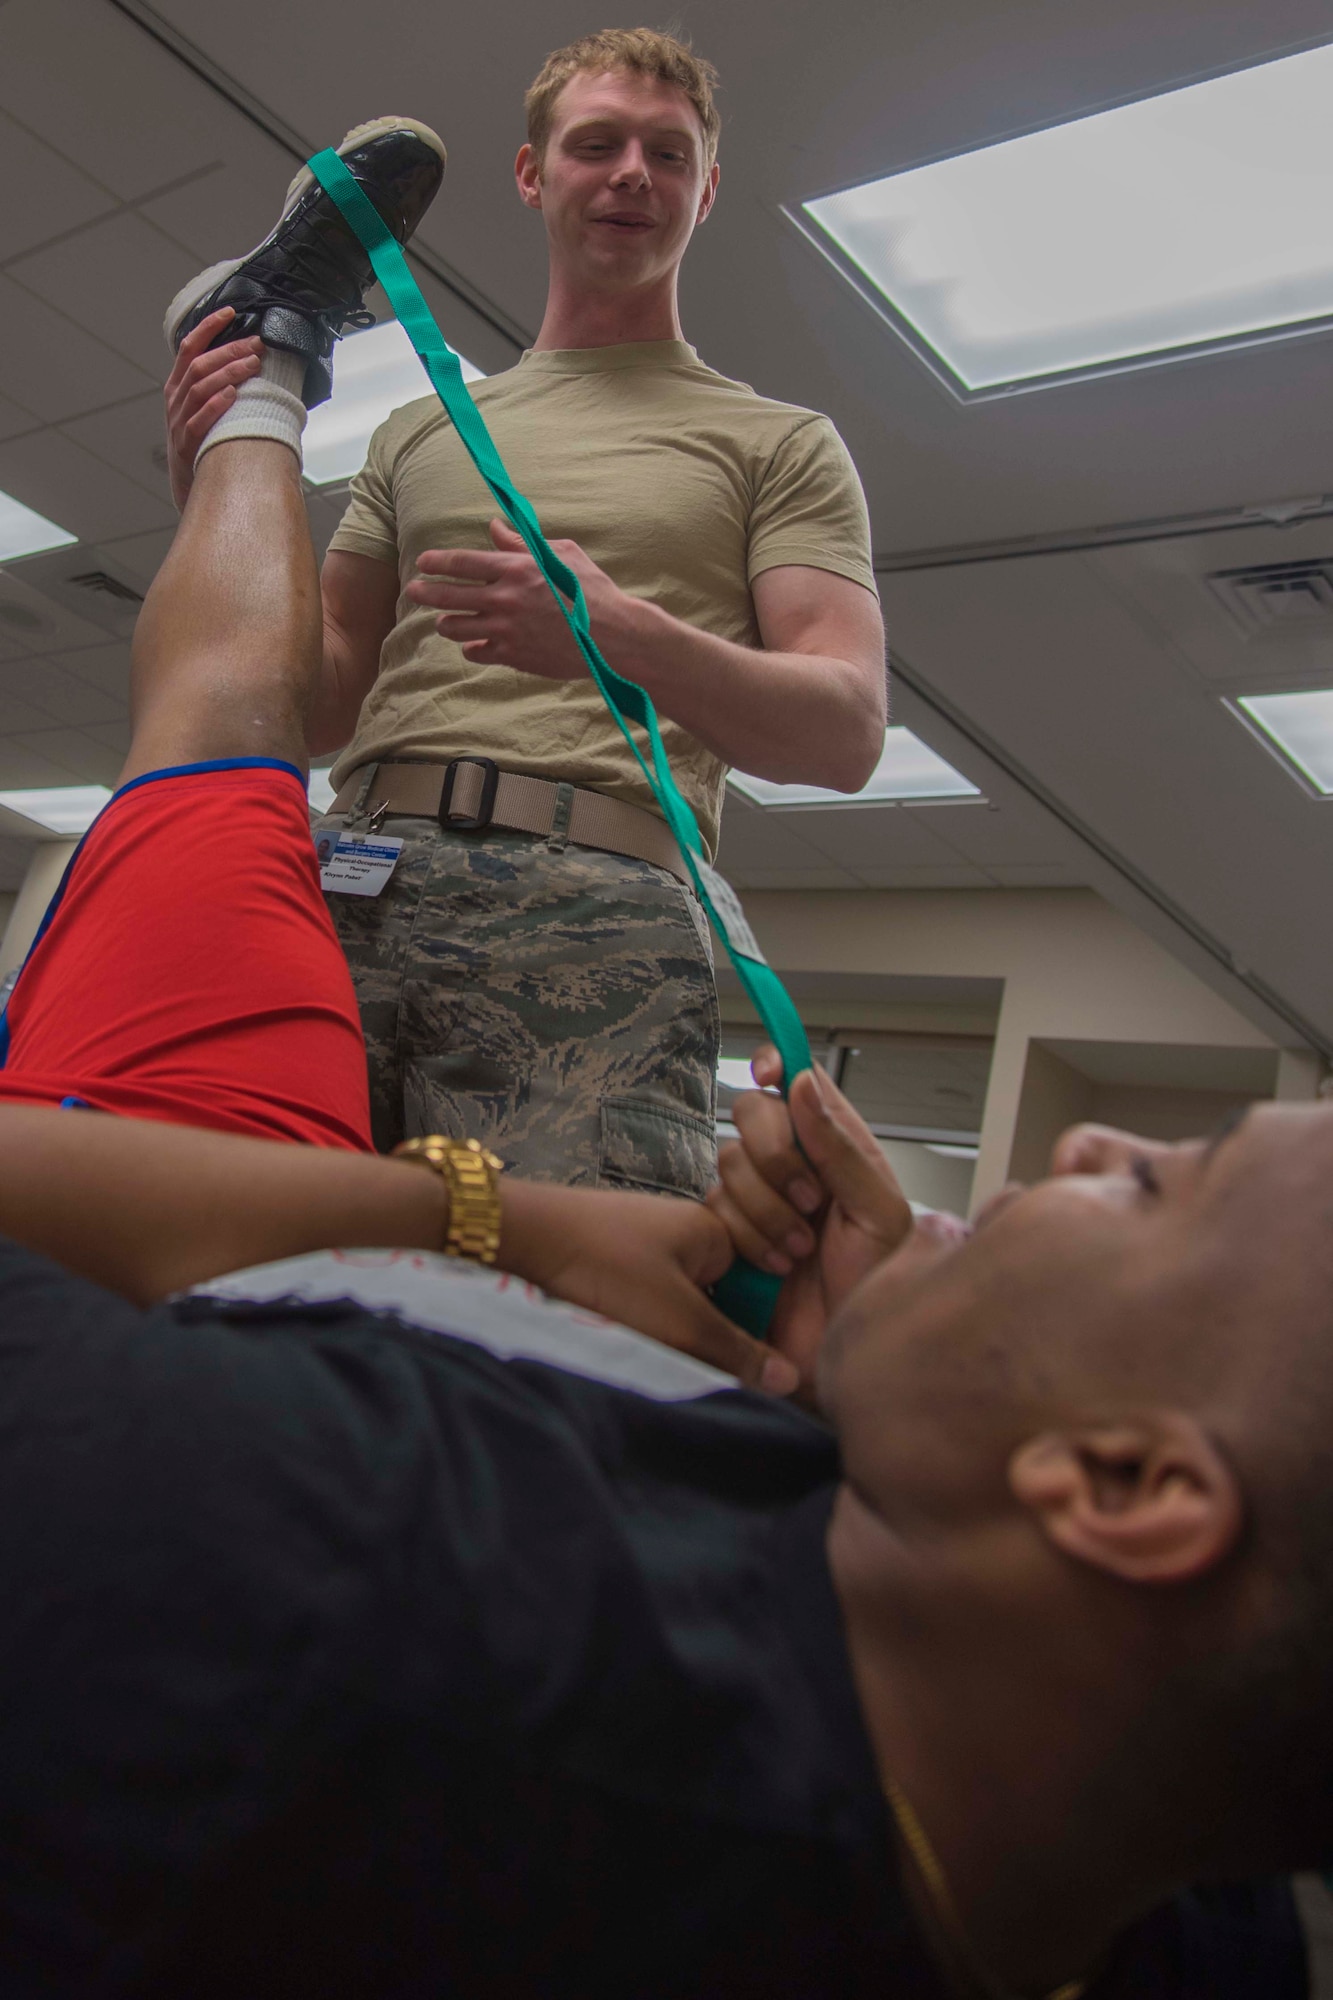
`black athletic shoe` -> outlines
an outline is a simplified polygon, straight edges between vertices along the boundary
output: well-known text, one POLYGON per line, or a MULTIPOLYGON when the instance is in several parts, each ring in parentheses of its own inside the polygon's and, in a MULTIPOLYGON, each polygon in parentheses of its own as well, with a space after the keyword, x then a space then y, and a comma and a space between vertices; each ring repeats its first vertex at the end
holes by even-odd
MULTIPOLYGON (((300 355, 307 361, 302 400, 314 409, 332 394, 332 350, 344 329, 373 323, 362 302, 375 277, 367 254, 330 197, 304 166, 292 181, 279 223, 257 248, 244 257, 211 266, 176 295, 166 313, 164 332, 173 352, 191 329, 222 306, 233 306, 236 315, 212 345, 258 334, 267 345, 300 355)), ((444 145, 432 129, 412 119, 385 117, 354 128, 336 149, 400 244, 407 242, 441 185, 446 157, 444 145)))

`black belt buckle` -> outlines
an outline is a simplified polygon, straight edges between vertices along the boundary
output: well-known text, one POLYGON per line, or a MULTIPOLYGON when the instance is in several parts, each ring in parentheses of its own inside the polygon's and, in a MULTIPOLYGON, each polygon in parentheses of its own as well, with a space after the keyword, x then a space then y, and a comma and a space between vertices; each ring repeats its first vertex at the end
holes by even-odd
POLYGON ((457 830, 475 830, 487 828, 491 823, 500 772, 494 761, 485 757, 463 756, 451 760, 445 768, 438 818, 441 827, 457 830), (457 772, 460 765, 480 766, 484 774, 479 810, 475 815, 455 814, 450 810, 457 772))

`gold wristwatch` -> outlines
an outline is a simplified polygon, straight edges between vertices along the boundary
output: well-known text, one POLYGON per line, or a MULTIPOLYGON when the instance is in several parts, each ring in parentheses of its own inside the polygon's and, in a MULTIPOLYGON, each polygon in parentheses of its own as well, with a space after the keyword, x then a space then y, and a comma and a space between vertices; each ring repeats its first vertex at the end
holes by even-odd
POLYGON ((475 1139, 460 1141, 437 1135, 410 1138, 394 1149, 392 1157, 418 1163, 439 1175, 449 1192, 449 1217, 443 1246, 446 1254, 493 1266, 499 1249, 501 1230, 499 1183, 504 1163, 475 1139))

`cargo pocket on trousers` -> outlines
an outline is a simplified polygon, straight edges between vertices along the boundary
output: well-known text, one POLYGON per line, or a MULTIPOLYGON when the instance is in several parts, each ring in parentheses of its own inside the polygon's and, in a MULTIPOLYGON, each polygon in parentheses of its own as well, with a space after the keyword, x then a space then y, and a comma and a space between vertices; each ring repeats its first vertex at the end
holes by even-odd
POLYGON ((713 1119, 701 1114, 628 1095, 603 1098, 600 1107, 600 1144, 598 1185, 670 1193, 702 1199, 716 1177, 716 1129, 713 1119))
POLYGON ((515 1092, 513 1074, 497 1064, 489 1064, 467 1054, 430 1058, 403 1066, 403 1120, 405 1137, 434 1133, 457 1140, 474 1139, 502 1151, 501 1138, 514 1112, 515 1092))

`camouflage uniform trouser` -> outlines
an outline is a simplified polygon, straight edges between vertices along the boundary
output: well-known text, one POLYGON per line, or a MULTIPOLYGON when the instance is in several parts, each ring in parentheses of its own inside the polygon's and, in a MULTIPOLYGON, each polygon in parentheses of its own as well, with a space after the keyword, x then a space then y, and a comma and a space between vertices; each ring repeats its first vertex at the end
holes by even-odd
POLYGON ((570 1184, 634 1187, 701 1197, 715 1176, 715 1074, 720 1026, 707 919, 694 893, 668 871, 634 859, 491 827, 480 832, 446 831, 423 817, 389 817, 379 831, 406 840, 396 870, 377 899, 330 894, 329 905, 352 972, 366 1037, 375 1143, 386 1151, 405 1137, 431 1132, 481 1139, 524 1177, 570 1184))

